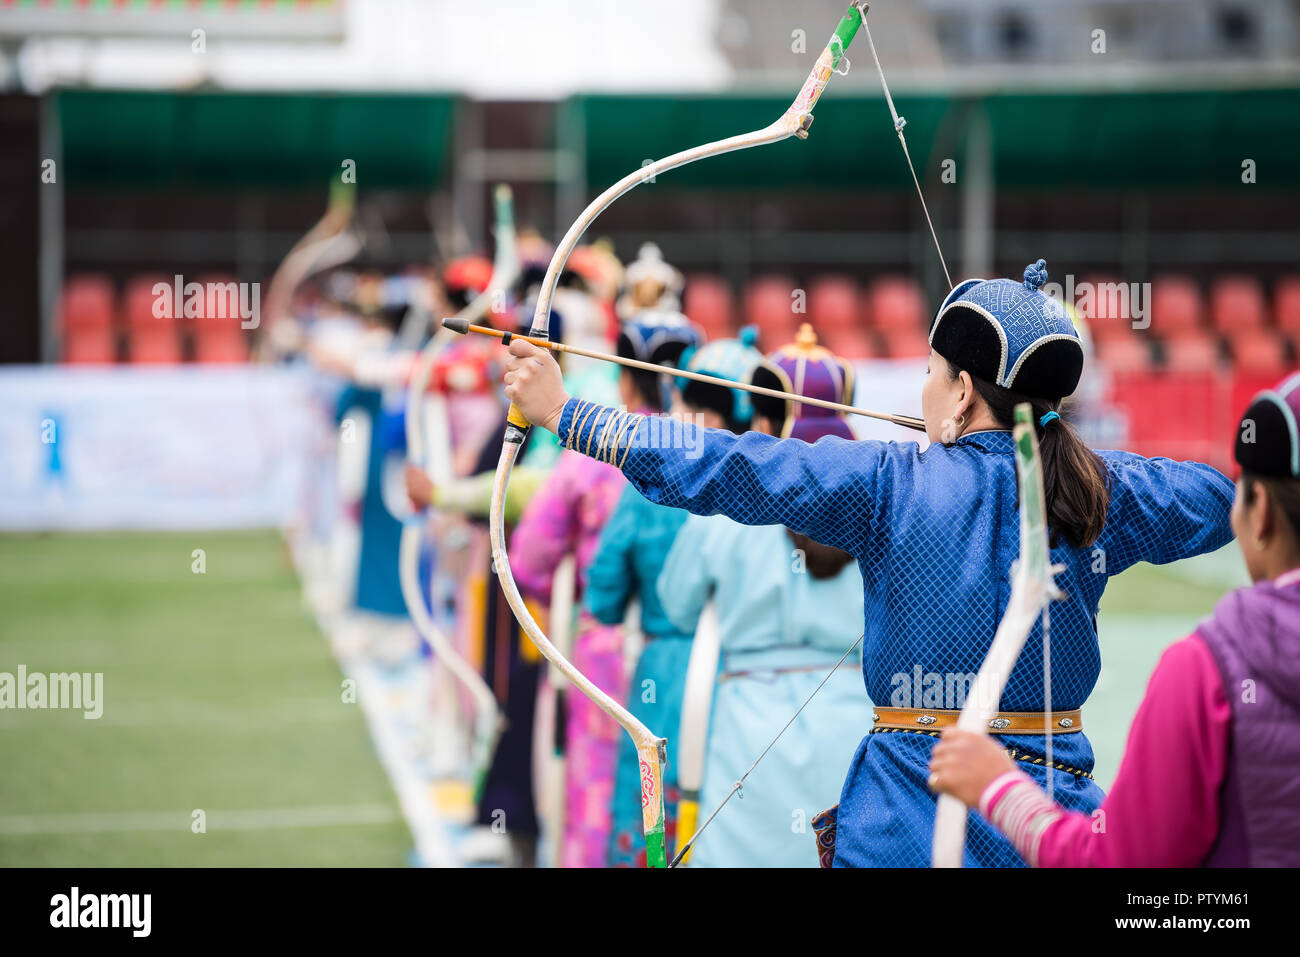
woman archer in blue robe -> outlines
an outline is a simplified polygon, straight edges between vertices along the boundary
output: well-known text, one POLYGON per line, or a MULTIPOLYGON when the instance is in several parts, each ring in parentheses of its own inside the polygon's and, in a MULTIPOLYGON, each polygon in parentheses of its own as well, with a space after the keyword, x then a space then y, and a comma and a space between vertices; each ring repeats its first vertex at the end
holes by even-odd
MULTIPOLYGON (((856 441, 830 436, 811 444, 754 433, 742 435, 675 422, 657 422, 567 396, 551 354, 518 339, 512 345, 506 392, 530 421, 555 433, 563 443, 616 464, 648 500, 703 515, 723 514, 745 525, 782 525, 853 555, 864 581, 863 677, 874 707, 871 727, 843 731, 862 737, 840 792, 834 866, 925 866, 930 859, 936 797, 927 784, 930 753, 941 729, 953 724, 1007 606, 1011 567, 1019 552, 1018 498, 1011 428, 1014 406, 1029 401, 1037 418, 1053 562, 1065 567, 1055 580, 1067 597, 1051 608, 1051 715, 1046 714, 1042 629, 1036 625, 1008 681, 990 730, 1025 770, 1066 808, 1091 812, 1104 796, 1092 778, 1093 756, 1081 710, 1100 673, 1097 606, 1108 579, 1140 561, 1162 564, 1214 550, 1231 540, 1232 482, 1209 465, 1089 449, 1060 415, 1061 402, 1078 387, 1085 354, 1064 306, 1040 291, 1048 275, 1042 259, 1025 270, 1024 281, 969 279, 952 288, 930 325, 930 360, 921 396, 928 448, 912 442, 856 441), (1045 725, 1053 727, 1053 767, 1046 767, 1045 725)), ((1012 846, 981 819, 971 818, 966 849, 967 866, 1024 866, 1012 846)))

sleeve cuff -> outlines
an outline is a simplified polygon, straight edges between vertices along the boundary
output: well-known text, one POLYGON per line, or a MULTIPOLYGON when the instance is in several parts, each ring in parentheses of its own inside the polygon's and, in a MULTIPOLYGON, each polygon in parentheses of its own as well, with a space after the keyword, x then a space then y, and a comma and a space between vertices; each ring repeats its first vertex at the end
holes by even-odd
POLYGON ((638 437, 645 416, 570 397, 562 410, 556 433, 565 448, 576 451, 621 469, 638 437))
POLYGON ((980 796, 977 809, 982 816, 990 820, 999 800, 1011 786, 1020 780, 1030 780, 1021 770, 1015 769, 1006 772, 994 779, 984 790, 980 796))

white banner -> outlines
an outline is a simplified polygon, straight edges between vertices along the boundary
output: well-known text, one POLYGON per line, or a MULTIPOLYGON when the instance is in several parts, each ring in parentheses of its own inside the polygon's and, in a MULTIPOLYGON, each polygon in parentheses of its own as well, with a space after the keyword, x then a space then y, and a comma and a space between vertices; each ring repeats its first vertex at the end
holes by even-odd
POLYGON ((332 410, 313 392, 312 379, 302 371, 279 367, 48 367, 0 368, 0 529, 202 529, 288 525, 301 501, 313 442, 318 442, 332 410))

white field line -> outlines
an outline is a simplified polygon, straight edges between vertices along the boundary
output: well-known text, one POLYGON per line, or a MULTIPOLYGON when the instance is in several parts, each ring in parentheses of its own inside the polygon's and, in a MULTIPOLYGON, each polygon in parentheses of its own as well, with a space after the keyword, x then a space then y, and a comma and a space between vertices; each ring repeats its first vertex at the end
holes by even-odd
POLYGON ((352 720, 351 705, 339 701, 335 705, 318 697, 277 701, 269 707, 253 702, 220 702, 176 701, 136 702, 116 704, 106 700, 102 717, 85 721, 82 709, 0 709, 0 732, 41 730, 46 731, 90 730, 102 726, 125 727, 213 727, 225 730, 261 730, 272 724, 323 724, 352 720))
MULTIPOLYGON (((386 804, 359 804, 355 805, 213 811, 206 812, 206 832, 265 830, 387 824, 401 819, 393 808, 386 804)), ((0 816, 0 836, 52 835, 82 833, 161 832, 169 831, 190 832, 192 824, 192 811, 132 812, 108 813, 7 815, 0 816)))

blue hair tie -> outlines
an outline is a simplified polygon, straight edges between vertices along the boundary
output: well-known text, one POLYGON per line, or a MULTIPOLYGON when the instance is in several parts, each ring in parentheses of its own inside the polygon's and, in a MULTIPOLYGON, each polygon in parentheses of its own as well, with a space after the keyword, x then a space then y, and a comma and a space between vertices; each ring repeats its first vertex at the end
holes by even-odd
POLYGON ((1060 418, 1059 414, 1055 411, 1049 411, 1039 418, 1040 425, 1044 430, 1053 421, 1058 421, 1060 418))

